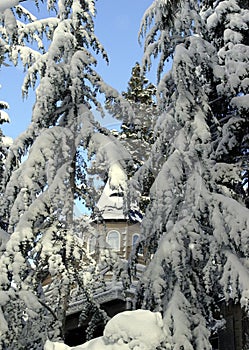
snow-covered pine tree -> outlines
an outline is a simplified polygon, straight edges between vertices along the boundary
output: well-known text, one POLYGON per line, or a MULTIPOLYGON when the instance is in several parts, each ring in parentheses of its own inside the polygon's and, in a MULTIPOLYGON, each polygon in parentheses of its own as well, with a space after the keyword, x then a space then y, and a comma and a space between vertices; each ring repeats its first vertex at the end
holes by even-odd
POLYGON ((214 71, 214 83, 217 89, 212 89, 212 99, 211 103, 213 112, 217 119, 218 123, 217 127, 222 129, 222 139, 218 138, 218 131, 216 132, 217 142, 215 147, 216 153, 216 159, 221 163, 240 164, 241 177, 241 181, 230 181, 228 174, 220 179, 221 182, 225 182, 226 186, 243 198, 249 206, 248 185, 249 130, 248 115, 249 93, 248 68, 248 17, 249 4, 238 1, 232 1, 224 2, 222 1, 217 4, 214 11, 210 11, 210 7, 204 4, 202 11, 202 15, 207 24, 209 39, 216 49, 218 53, 219 65, 214 71))
MULTIPOLYGON (((128 83, 127 91, 122 93, 122 95, 129 104, 133 111, 133 115, 123 113, 118 103, 110 106, 107 101, 106 106, 110 111, 118 120, 122 120, 122 123, 120 131, 113 131, 113 133, 121 142, 129 152, 131 156, 131 161, 127 164, 128 178, 130 178, 144 163, 148 159, 154 139, 153 134, 153 129, 158 113, 157 107, 155 102, 156 88, 153 84, 148 81, 141 69, 140 65, 137 61, 135 65, 132 69, 131 77, 128 83)), ((143 213, 149 201, 148 194, 148 190, 153 180, 152 175, 149 171, 147 174, 143 173, 143 185, 141 189, 139 205, 139 208, 143 213)))
POLYGON ((144 16, 140 34, 145 36, 144 67, 151 67, 151 56, 159 56, 158 74, 159 78, 158 92, 160 108, 164 111, 158 119, 154 132, 156 138, 150 157, 135 175, 130 184, 135 201, 142 180, 143 168, 152 170, 156 176, 150 191, 151 202, 147 209, 142 224, 142 242, 147 251, 147 267, 137 291, 137 306, 162 312, 167 336, 161 348, 168 349, 202 350, 211 349, 210 336, 212 329, 216 323, 215 310, 219 309, 220 302, 239 303, 246 315, 249 308, 249 274, 248 269, 249 213, 243 197, 241 184, 245 166, 242 157, 247 161, 248 141, 248 50, 249 18, 248 3, 234 0, 228 1, 186 1, 155 0, 144 16), (172 68, 160 79, 166 60, 172 58, 172 68), (237 135, 237 126, 242 134, 237 135))
POLYGON ((121 130, 119 136, 130 152, 136 169, 141 166, 148 157, 153 141, 153 126, 156 115, 156 105, 153 99, 156 93, 156 89, 154 85, 148 82, 148 80, 142 72, 141 68, 139 63, 136 63, 132 70, 132 74, 128 84, 127 92, 123 92, 122 94, 127 101, 131 104, 135 117, 130 121, 128 116, 122 116, 123 122, 121 126, 121 130))
MULTIPOLYGON (((3 183, 3 179, 4 165, 6 159, 9 146, 12 144, 12 138, 9 137, 4 135, 2 130, 0 127, 0 196, 2 196, 3 191, 2 187, 3 183)), ((11 122, 8 114, 6 111, 9 107, 8 103, 5 101, 0 101, 0 125, 11 122)), ((4 65, 6 47, 4 42, 0 42, 0 67, 3 63, 4 65)), ((6 227, 5 226, 4 222, 0 221, 0 226, 2 229, 6 227)))
MULTIPOLYGON (((0 193, 2 193, 2 182, 4 169, 4 165, 7 154, 7 151, 12 142, 12 139, 8 137, 4 136, 4 135, 1 129, 0 130, 0 193)), ((4 101, 0 101, 0 124, 9 123, 10 121, 9 115, 8 114, 8 113, 4 110, 9 108, 8 103, 4 101)))
MULTIPOLYGON (((38 19, 23 7, 19 5, 12 9, 6 9, 3 13, 3 25, 0 32, 8 50, 10 60, 17 64, 19 57, 27 69, 27 73, 23 87, 23 95, 27 95, 29 87, 34 87, 39 83, 36 92, 36 101, 33 108, 32 120, 28 129, 16 139, 8 155, 4 177, 4 195, 1 205, 1 214, 4 221, 8 223, 8 230, 10 237, 0 261, 0 343, 3 348, 14 349, 40 348, 47 337, 51 339, 63 337, 65 318, 71 289, 77 284, 82 293, 88 293, 80 276, 87 270, 94 268, 86 257, 84 249, 75 235, 73 213, 74 200, 80 195, 84 196, 84 187, 87 187, 84 164, 81 160, 82 151, 90 146, 90 152, 96 153, 100 150, 102 162, 107 166, 126 157, 114 138, 105 131, 105 135, 94 118, 91 110, 94 105, 101 111, 101 106, 97 99, 97 93, 104 92, 107 97, 114 94, 118 98, 118 93, 105 84, 95 70, 96 60, 93 55, 99 52, 107 60, 106 53, 94 33, 95 2, 91 0, 55 1, 46 1, 49 10, 55 10, 58 16, 38 19), (48 300, 44 293, 43 282, 46 277, 50 278, 49 286, 50 292, 48 300)), ((36 0, 37 5, 43 3, 36 0)))

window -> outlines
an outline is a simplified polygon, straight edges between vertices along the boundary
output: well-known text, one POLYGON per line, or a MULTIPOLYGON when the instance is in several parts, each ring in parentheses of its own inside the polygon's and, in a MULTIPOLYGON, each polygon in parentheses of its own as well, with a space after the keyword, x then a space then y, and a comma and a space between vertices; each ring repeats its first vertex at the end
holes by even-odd
POLYGON ((94 252, 96 247, 96 242, 97 244, 96 238, 97 237, 93 236, 89 238, 88 241, 88 251, 90 254, 94 252))
POLYGON ((139 238, 139 234, 135 234, 137 233, 133 234, 132 241, 132 246, 135 246, 136 243, 139 238))
MULTIPOLYGON (((137 243, 137 242, 139 239, 140 235, 136 233, 134 235, 133 233, 132 240, 132 247, 134 247, 137 243)), ((138 251, 139 252, 137 253, 142 255, 143 254, 142 249, 143 248, 139 247, 138 251)))
POLYGON ((210 342, 212 346, 212 350, 219 350, 219 339, 217 334, 216 336, 212 336, 210 339, 210 342))
POLYGON ((120 236, 119 232, 115 230, 112 230, 108 232, 106 240, 109 246, 113 249, 119 251, 120 249, 120 236))

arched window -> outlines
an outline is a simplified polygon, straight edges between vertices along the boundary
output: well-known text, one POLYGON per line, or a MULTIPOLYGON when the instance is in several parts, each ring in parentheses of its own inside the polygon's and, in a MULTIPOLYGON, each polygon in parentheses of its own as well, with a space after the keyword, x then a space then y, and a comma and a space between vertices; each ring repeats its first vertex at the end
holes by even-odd
POLYGON ((139 234, 135 233, 134 235, 133 233, 132 242, 132 246, 134 246, 139 238, 139 234))
POLYGON ((119 251, 120 249, 120 236, 119 232, 115 230, 112 230, 108 232, 106 240, 109 246, 113 249, 119 251))
MULTIPOLYGON (((134 247, 139 239, 140 235, 136 233, 134 235, 133 233, 132 240, 132 247, 134 247)), ((143 254, 142 249, 143 248, 139 247, 138 254, 143 254)))
POLYGON ((91 236, 88 240, 88 251, 90 254, 94 252, 96 248, 96 242, 97 244, 96 238, 95 236, 91 236))

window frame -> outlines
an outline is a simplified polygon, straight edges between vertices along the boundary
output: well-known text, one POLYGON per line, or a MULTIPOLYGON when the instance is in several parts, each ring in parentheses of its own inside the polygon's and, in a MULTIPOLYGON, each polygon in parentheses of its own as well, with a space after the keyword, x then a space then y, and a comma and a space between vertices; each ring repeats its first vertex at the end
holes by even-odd
MULTIPOLYGON (((115 251, 120 251, 121 249, 121 238, 120 233, 119 231, 115 229, 110 229, 112 230, 109 230, 106 236, 106 243, 108 244, 108 248, 109 248, 115 251), (110 234, 113 234, 111 233, 116 233, 117 235, 117 247, 114 247, 109 243, 109 238, 110 234)), ((116 246, 116 244, 114 245, 116 246)))
POLYGON ((96 236, 93 235, 89 237, 87 243, 87 250, 88 254, 92 255, 93 254, 95 253, 96 248, 97 240, 96 236), (90 249, 92 245, 92 242, 94 239, 95 243, 93 245, 94 249, 92 250, 90 249))
MULTIPOLYGON (((140 237, 140 234, 138 233, 133 233, 132 238, 132 248, 133 250, 135 246, 137 241, 140 237), (134 241, 134 237, 137 236, 137 238, 135 242, 134 241)), ((142 256, 143 254, 144 253, 140 250, 140 253, 138 250, 138 255, 142 256)), ((141 250, 143 248, 140 247, 141 250)))

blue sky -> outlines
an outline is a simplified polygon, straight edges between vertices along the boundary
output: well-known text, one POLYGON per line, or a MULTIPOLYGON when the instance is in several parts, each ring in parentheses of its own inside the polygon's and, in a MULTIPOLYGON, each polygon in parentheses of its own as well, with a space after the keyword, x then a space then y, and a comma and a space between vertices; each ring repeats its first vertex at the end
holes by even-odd
MULTIPOLYGON (((138 43, 138 33, 140 22, 145 11, 151 4, 153 0, 96 0, 97 15, 95 22, 95 30, 96 34, 108 53, 110 63, 108 66, 99 56, 97 70, 105 81, 121 92, 127 90, 127 83, 130 77, 132 68, 136 61, 141 61, 143 50, 138 43)), ((11 124, 5 124, 3 128, 4 134, 15 138, 28 126, 32 113, 32 106, 36 95, 31 91, 28 100, 22 101, 21 92, 21 87, 24 75, 22 67, 2 67, 0 71, 0 83, 2 87, 0 90, 0 100, 4 100, 8 102, 10 106, 9 114, 11 119, 11 124)), ((155 82, 155 74, 152 73, 148 76, 151 81, 155 82)), ((105 126, 111 123, 111 122, 108 118, 102 122, 105 126)))

